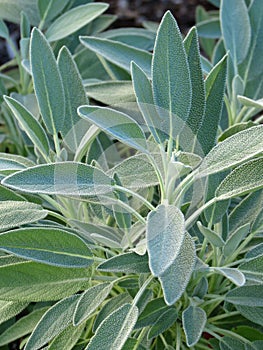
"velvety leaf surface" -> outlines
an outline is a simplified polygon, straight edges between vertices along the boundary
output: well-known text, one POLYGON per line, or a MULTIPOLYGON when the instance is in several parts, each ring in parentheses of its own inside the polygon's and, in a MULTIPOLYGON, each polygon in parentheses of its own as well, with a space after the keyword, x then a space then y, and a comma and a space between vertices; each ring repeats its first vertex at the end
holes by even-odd
POLYGON ((183 326, 186 337, 186 341, 188 346, 191 347, 195 345, 199 340, 201 336, 206 323, 207 318, 206 315, 205 311, 199 307, 197 307, 190 305, 187 309, 183 311, 182 318, 183 326))

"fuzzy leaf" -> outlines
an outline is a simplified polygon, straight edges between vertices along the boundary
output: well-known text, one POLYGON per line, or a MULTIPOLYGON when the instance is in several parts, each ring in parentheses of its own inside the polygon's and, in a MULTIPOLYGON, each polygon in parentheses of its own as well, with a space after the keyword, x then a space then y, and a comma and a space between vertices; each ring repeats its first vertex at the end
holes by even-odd
POLYGON ((242 241, 248 234, 250 230, 250 224, 248 223, 240 227, 231 234, 228 238, 225 244, 223 252, 224 252, 224 256, 227 257, 231 256, 242 241))
POLYGON ((85 350, 121 350, 123 346, 128 338, 135 324, 138 317, 138 308, 129 304, 125 304, 109 315, 100 325, 85 350))
POLYGON ((197 26, 198 34, 200 37, 207 38, 217 39, 221 37, 221 31, 219 18, 210 18, 212 19, 205 20, 198 23, 197 26))
POLYGON ((39 11, 41 18, 45 20, 45 22, 51 21, 53 19, 62 12, 69 2, 69 0, 65 0, 62 2, 59 0, 38 0, 37 2, 39 11))
POLYGON ((159 205, 156 210, 149 213, 147 220, 146 234, 147 242, 147 249, 149 256, 149 264, 152 274, 159 277, 162 274, 173 264, 179 253, 183 242, 185 232, 184 217, 180 210, 176 207, 171 205, 159 205))
POLYGON ((56 163, 36 166, 16 173, 10 176, 7 176, 2 182, 2 184, 8 187, 31 193, 52 194, 74 196, 94 196, 111 192, 111 185, 112 179, 100 170, 89 165, 73 162, 64 162, 62 163, 56 163))
MULTIPOLYGON (((170 129, 168 134, 171 135, 177 127, 178 123, 178 118, 184 121, 187 120, 191 104, 191 99, 192 91, 188 63, 183 43, 182 37, 176 22, 169 10, 164 16, 158 30, 154 49, 152 71, 152 75, 153 95, 156 107, 160 109, 159 114, 166 114, 165 118, 169 119, 170 123, 170 129)), ((175 134, 172 136, 175 138, 175 134)))
POLYGON ((252 107, 256 108, 263 109, 263 98, 258 100, 254 100, 244 96, 239 96, 241 95, 237 96, 238 100, 245 106, 248 107, 252 107))
POLYGON ((61 300, 52 306, 43 316, 37 325, 26 343, 25 350, 37 350, 41 348, 53 338, 64 330, 72 322, 73 314, 75 308, 80 295, 74 295, 62 300, 61 300))
POLYGON ((211 269, 215 272, 219 273, 227 278, 236 285, 238 286, 242 286, 245 284, 246 280, 245 276, 244 275, 239 269, 223 267, 212 267, 211 269))
POLYGON ((263 307, 248 306, 242 305, 236 305, 237 310, 241 313, 241 315, 248 319, 249 320, 262 326, 263 326, 263 307))
POLYGON ((204 159, 202 163, 199 168, 199 175, 200 177, 219 172, 228 169, 241 163, 249 159, 262 152, 263 146, 263 140, 262 136, 263 132, 263 125, 259 125, 237 133, 216 145, 209 153, 204 159))
POLYGON ((220 247, 224 246, 224 242, 222 238, 214 231, 208 228, 203 226, 201 223, 202 222, 197 222, 198 227, 200 231, 204 236, 212 245, 216 247, 220 247))
POLYGON ((151 74, 151 66, 152 56, 149 52, 118 42, 112 40, 93 37, 80 36, 80 41, 84 46, 93 51, 97 54, 100 55, 110 62, 124 69, 125 71, 130 72, 130 65, 131 61, 136 62, 150 78, 151 74))
MULTIPOLYGON (((93 263, 91 251, 84 242, 76 235, 60 229, 53 229, 44 227, 46 228, 24 228, 7 232, 0 235, 0 249, 8 253, 30 260, 56 266, 77 268, 80 267, 87 267, 93 263)), ((17 202, 21 205, 21 202, 17 202)))
POLYGON ((85 327, 85 323, 84 323, 80 325, 76 327, 77 326, 70 325, 65 329, 57 336, 53 339, 49 346, 47 350, 56 350, 60 349, 67 350, 72 350, 75 344, 77 343, 81 336, 85 327))
POLYGON ((239 269, 245 274, 246 278, 250 280, 255 283, 263 283, 263 254, 251 259, 244 263, 240 265, 239 264, 239 269))
POLYGON ((29 18, 30 22, 33 26, 38 24, 40 19, 37 7, 37 4, 35 0, 0 0, 0 18, 2 18, 11 22, 18 23, 20 23, 20 19, 21 11, 25 12, 29 18))
POLYGON ((63 14, 54 21, 48 28, 46 35, 47 38, 50 42, 59 40, 64 38, 75 32, 92 21, 100 15, 107 9, 109 5, 105 3, 98 3, 94 4, 87 4, 80 6, 75 7, 63 14))
POLYGON ((154 325, 160 317, 166 313, 167 311, 171 309, 171 307, 167 306, 163 298, 157 298, 150 301, 140 315, 136 324, 135 327, 137 329, 145 327, 154 325))
POLYGON ((5 230, 27 224, 35 222, 44 218, 47 216, 48 212, 39 205, 32 203, 17 201, 4 201, 0 203, 0 230, 5 230))
POLYGON ((1 324, 15 316, 25 309, 28 305, 28 303, 26 302, 14 301, 10 301, 0 300, 0 324, 1 324))
POLYGON ((177 310, 174 308, 169 308, 166 312, 161 315, 150 329, 147 336, 148 339, 156 338, 159 334, 161 334, 171 327, 176 321, 178 314, 177 315, 177 310))
POLYGON ((42 117, 47 128, 52 135, 62 130, 65 118, 65 98, 63 86, 59 70, 52 50, 44 36, 37 28, 34 28, 31 35, 30 52, 30 58, 34 87, 42 117))
POLYGON ((250 21, 247 7, 244 0, 222 0, 220 8, 220 16, 223 36, 226 49, 227 51, 228 49, 233 60, 235 65, 241 63, 245 58, 248 52, 250 44, 251 36, 251 32, 250 21), (233 22, 233 17, 235 19, 233 22))
POLYGON ((20 124, 22 125, 23 129, 27 134, 33 143, 42 154, 43 155, 48 157, 50 150, 50 145, 46 134, 43 128, 36 118, 20 103, 11 97, 5 96, 4 99, 7 104, 20 124))
POLYGON ((263 187, 263 175, 262 171, 263 165, 263 157, 261 158, 257 158, 246 163, 234 169, 221 183, 217 189, 216 193, 216 197, 218 200, 222 200, 234 197, 248 193, 259 189, 263 187))
POLYGON ((183 311, 182 317, 183 327, 186 337, 186 342, 189 347, 191 347, 195 345, 199 340, 201 336, 207 320, 206 314, 204 310, 198 307, 192 306, 190 305, 188 308, 183 311))
POLYGON ((6 25, 4 21, 0 20, 0 37, 4 39, 8 39, 9 35, 9 31, 7 26, 6 25))
POLYGON ((179 253, 174 261, 170 267, 159 277, 162 287, 164 294, 165 300, 168 305, 172 305, 180 298, 186 287, 190 279, 192 272, 194 268, 196 258, 195 253, 195 247, 191 237, 188 233, 185 233, 184 240, 181 246, 179 253))
POLYGON ((81 117, 88 120, 93 123, 99 127, 104 131, 124 143, 130 146, 143 152, 143 153, 147 152, 146 140, 142 129, 137 122, 127 115, 109 108, 101 107, 85 106, 81 106, 78 108, 78 112, 81 117))
POLYGON ((243 305, 253 307, 262 307, 263 305, 263 286, 262 284, 260 285, 248 285, 233 289, 226 294, 225 299, 226 301, 236 305, 243 305))
POLYGON ((88 289, 82 294, 81 295, 74 312, 73 320, 73 324, 76 326, 83 322, 85 320, 89 318, 92 314, 100 305, 106 298, 110 292, 112 288, 112 285, 108 283, 102 283, 88 289))

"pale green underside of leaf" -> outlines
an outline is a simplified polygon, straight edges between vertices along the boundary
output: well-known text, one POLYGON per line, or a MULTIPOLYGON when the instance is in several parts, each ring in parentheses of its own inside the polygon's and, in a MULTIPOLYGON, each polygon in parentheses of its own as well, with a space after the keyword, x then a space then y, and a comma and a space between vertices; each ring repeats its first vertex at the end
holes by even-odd
POLYGON ((191 306, 191 304, 188 308, 183 311, 182 317, 184 332, 185 332, 187 345, 190 347, 194 346, 199 340, 201 336, 206 323, 207 318, 206 315, 205 311, 199 307, 191 306))
POLYGON ((4 201, 0 203, 0 230, 5 230, 27 224, 35 222, 44 218, 47 216, 48 212, 39 205, 32 203, 17 201, 4 201))
POLYGON ((8 187, 26 192, 32 193, 53 194, 69 196, 93 196, 110 193, 112 189, 112 179, 98 169, 91 166, 75 162, 65 162, 61 163, 58 163, 36 166, 14 174, 5 178, 2 183, 8 187))
MULTIPOLYGON (((80 267, 87 267, 93 263, 91 252, 85 243, 77 236, 61 229, 43 228, 25 228, 21 229, 15 230, 0 235, 0 249, 4 251, 22 258, 56 266, 77 268, 80 267)), ((25 203, 18 202, 20 205, 25 203)))
POLYGON ((56 19, 49 27, 46 33, 46 37, 50 42, 62 39, 75 32, 92 21, 100 15, 107 9, 109 5, 105 3, 97 3, 95 4, 87 4, 80 6, 78 6, 68 11, 56 19))

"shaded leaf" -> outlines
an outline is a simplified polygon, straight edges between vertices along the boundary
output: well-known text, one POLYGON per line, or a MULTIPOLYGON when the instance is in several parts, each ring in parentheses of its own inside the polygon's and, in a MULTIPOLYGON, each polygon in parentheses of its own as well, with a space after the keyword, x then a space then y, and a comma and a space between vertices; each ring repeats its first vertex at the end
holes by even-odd
POLYGON ((239 269, 245 274, 246 278, 252 281, 252 283, 258 283, 262 284, 263 282, 263 252, 262 255, 260 255, 245 262, 240 265, 239 264, 239 269))
POLYGON ((228 238, 225 245, 223 250, 225 258, 230 256, 234 253, 236 249, 242 241, 248 234, 250 230, 250 225, 249 223, 240 227, 231 234, 228 238))
POLYGON ((224 242, 222 238, 214 231, 208 228, 203 226, 201 223, 202 222, 197 222, 198 227, 200 231, 204 236, 212 245, 216 247, 220 247, 224 246, 224 242))
POLYGON ((163 298, 157 298, 150 301, 140 315, 135 326, 136 329, 154 325, 157 320, 169 310, 172 308, 168 306, 167 306, 163 298))
POLYGON ((159 334, 161 334, 171 327, 176 321, 178 315, 177 314, 177 310, 174 308, 169 308, 166 312, 161 315, 150 329, 147 336, 148 339, 156 338, 159 334))
POLYGON ((207 320, 206 314, 204 310, 199 307, 197 307, 190 305, 188 308, 183 311, 182 316, 183 327, 186 337, 186 342, 189 347, 191 347, 195 345, 199 340, 201 336, 207 320))
POLYGON ((1 324, 15 316, 25 309, 28 305, 28 303, 26 302, 14 301, 10 301, 0 300, 0 324, 1 324))
POLYGON ((263 286, 262 284, 260 285, 248 285, 233 289, 226 294, 225 300, 233 304, 237 305, 241 305, 253 307, 262 307, 263 305, 263 286))
POLYGON ((70 325, 57 336, 54 338, 48 347, 48 350, 55 350, 60 349, 67 350, 71 350, 78 341, 82 334, 85 327, 85 323, 75 327, 77 326, 70 325))

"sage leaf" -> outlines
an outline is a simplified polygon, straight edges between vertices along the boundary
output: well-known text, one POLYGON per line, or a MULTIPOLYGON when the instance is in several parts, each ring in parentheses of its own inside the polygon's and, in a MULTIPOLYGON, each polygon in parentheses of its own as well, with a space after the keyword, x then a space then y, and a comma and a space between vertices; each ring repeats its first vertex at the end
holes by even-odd
POLYGON ((249 98, 244 96, 239 96, 241 95, 237 96, 238 99, 244 106, 248 107, 252 107, 256 108, 263 109, 263 99, 255 100, 249 98))
POLYGON ((30 22, 33 26, 38 24, 40 19, 36 1, 34 0, 1 0, 0 3, 0 12, 1 16, 0 17, 11 22, 18 23, 20 22, 21 11, 25 12, 29 18, 30 22))
POLYGON ((110 193, 112 189, 112 179, 100 170, 89 165, 75 162, 58 162, 58 163, 39 165, 16 173, 10 176, 7 176, 2 182, 2 184, 8 187, 26 192, 33 193, 52 194, 74 196, 94 196, 102 194, 110 193))
POLYGON ((131 252, 132 253, 127 253, 118 255, 106 260, 106 261, 100 264, 97 268, 99 271, 112 272, 120 272, 129 274, 130 273, 149 273, 150 271, 149 269, 147 255, 139 255, 135 253, 131 252))
POLYGON ((235 305, 236 308, 241 314, 243 316, 249 320, 262 326, 263 326, 263 307, 248 306, 242 305, 235 305))
POLYGON ((9 35, 9 31, 8 28, 3 20, 0 20, 0 37, 4 39, 8 39, 9 35))
POLYGON ((236 305, 241 305, 253 307, 262 307, 263 305, 263 286, 262 284, 260 285, 247 285, 236 288, 230 291, 226 294, 225 299, 226 301, 236 305))
POLYGON ((97 349, 104 350, 121 350, 123 346, 128 338, 137 320, 138 316, 138 308, 129 304, 125 304, 109 315, 100 325, 96 331, 95 334, 88 345, 84 350, 93 350, 97 349))
POLYGON ((13 301, 0 300, 0 324, 1 324, 15 316, 25 309, 28 305, 28 303, 27 302, 13 301))
POLYGON ((218 18, 213 18, 211 19, 202 21, 197 24, 198 35, 201 37, 206 38, 208 38, 217 39, 221 37, 221 33, 220 22, 218 18))
POLYGON ((86 269, 74 268, 65 268, 42 264, 34 262, 21 261, 16 263, 0 267, 1 279, 0 288, 1 298, 12 301, 40 301, 57 300, 70 295, 88 286, 90 277, 86 269))
POLYGON ((0 230, 5 230, 27 224, 35 222, 42 219, 46 217, 49 211, 44 210, 41 206, 36 204, 22 201, 10 201, 0 201, 0 230))
POLYGON ((199 176, 201 177, 216 173, 228 169, 241 163, 249 159, 262 152, 263 144, 263 140, 262 136, 263 130, 263 125, 258 125, 237 133, 216 145, 207 155, 204 159, 199 168, 199 176))
POLYGON ((85 327, 85 323, 82 324, 78 326, 69 325, 66 329, 65 329, 57 336, 53 339, 48 347, 48 350, 55 350, 59 349, 68 350, 72 350, 75 344, 77 343, 81 336, 85 327))
POLYGON ((147 304, 145 308, 140 315, 135 326, 135 330, 136 329, 142 328, 154 325, 160 317, 166 313, 167 311, 171 309, 171 307, 166 305, 166 304, 163 298, 161 297, 162 298, 157 298, 152 300, 147 304))
POLYGON ((48 28, 46 35, 47 39, 51 42, 56 41, 62 39, 75 32, 92 21, 100 15, 107 9, 109 5, 105 3, 88 4, 89 3, 84 5, 78 6, 66 12, 56 19, 48 28))
POLYGON ((250 44, 251 36, 251 29, 249 16, 247 7, 244 0, 234 0, 230 1, 226 0, 222 0, 220 8, 220 17, 222 29, 222 32, 226 49, 229 50, 231 56, 233 60, 235 65, 240 64, 245 58, 248 52, 250 44), (235 21, 232 19, 235 18, 235 21))
MULTIPOLYGON (((44 227, 46 228, 24 228, 7 232, 0 235, 0 249, 11 254, 30 260, 56 266, 76 268, 81 267, 87 267, 93 263, 92 254, 90 250, 84 242, 76 235, 60 229, 53 229, 44 227)), ((20 206, 24 203, 18 202, 20 206)))
POLYGON ((127 115, 109 108, 103 107, 83 106, 78 107, 78 112, 81 117, 88 120, 93 123, 99 127, 107 133, 133 148, 137 149, 143 152, 143 153, 147 152, 146 139, 144 133, 142 129, 137 122, 127 115))
POLYGON ((165 302, 169 305, 173 304, 180 298, 184 291, 190 279, 193 270, 195 265, 196 256, 195 255, 195 248, 194 244, 190 235, 186 231, 184 238, 180 251, 176 258, 170 267, 159 277, 162 287, 164 294, 165 302))
POLYGON ((246 341, 242 341, 233 337, 233 338, 229 336, 225 336, 220 339, 220 350, 256 350, 256 348, 251 345, 250 347, 250 344, 248 340, 245 342, 246 341))
POLYGON ((37 350, 41 348, 53 338, 60 333, 72 322, 73 314, 75 308, 80 295, 74 295, 61 300, 48 309, 47 311, 40 320, 31 334, 25 346, 25 350, 37 350))
POLYGON ((130 73, 130 66, 131 60, 135 62, 141 67, 148 77, 151 77, 151 67, 152 55, 148 52, 113 40, 84 36, 80 36, 80 42, 86 47, 97 54, 100 55, 110 62, 122 68, 126 71, 130 73))
POLYGON ((81 295, 75 309, 73 317, 73 324, 76 326, 80 324, 85 320, 89 318, 92 314, 100 305, 106 298, 110 292, 112 288, 112 285, 108 283, 102 283, 88 289, 83 293, 81 295))
POLYGON ((26 199, 17 193, 5 187, 0 185, 0 201, 26 201, 26 199))
POLYGON ((58 15, 60 14, 67 5, 69 2, 69 0, 65 0, 62 2, 59 0, 49 0, 51 1, 43 0, 38 0, 37 3, 39 11, 41 17, 45 22, 46 23, 53 20, 58 15))
POLYGON ((154 100, 160 114, 165 113, 170 122, 170 129, 168 134, 173 136, 175 138, 174 130, 177 129, 178 122, 178 118, 184 121, 188 118, 191 102, 192 89, 191 85, 189 68, 181 34, 176 22, 169 10, 164 16, 158 30, 154 49, 152 69, 152 76, 153 94, 154 100), (180 70, 180 74, 175 73, 180 70))
POLYGON ((154 276, 159 276, 167 270, 174 262, 179 253, 184 240, 185 230, 184 217, 181 211, 176 207, 172 205, 159 205, 155 211, 151 211, 148 216, 146 229, 147 249, 149 256, 149 266, 151 271, 154 276))
POLYGON ((20 103, 11 97, 5 96, 4 99, 7 104, 20 124, 22 125, 23 129, 27 134, 33 143, 45 158, 49 156, 50 146, 48 138, 43 128, 36 118, 20 103))
POLYGON ((183 311, 182 316, 183 327, 186 337, 186 342, 189 347, 191 347, 195 345, 199 340, 201 336, 207 320, 206 314, 204 310, 199 307, 194 306, 190 305, 188 308, 183 311))
POLYGON ((230 198, 245 194, 259 189, 263 187, 263 178, 262 174, 263 162, 263 157, 257 158, 246 163, 236 168, 223 180, 219 186, 216 191, 216 198, 219 200, 230 198))
POLYGON ((47 310, 47 306, 43 308, 37 309, 33 311, 27 315, 22 317, 15 323, 4 331, 0 336, 0 345, 2 348, 2 346, 10 343, 18 339, 23 337, 33 331, 33 330, 40 319, 47 310))
POLYGON ((40 110, 43 120, 49 132, 53 135, 62 130, 65 118, 65 96, 61 76, 52 50, 44 36, 37 28, 34 28, 32 32, 30 46, 30 58, 34 87, 40 110))
POLYGON ((243 273, 239 269, 223 267, 212 267, 211 270, 213 270, 215 272, 219 273, 227 278, 236 285, 238 286, 242 286, 245 284, 246 280, 246 279, 243 273))
POLYGON ((202 222, 197 222, 198 227, 200 231, 209 242, 214 246, 219 247, 223 247, 225 243, 223 239, 214 231, 208 228, 203 226, 201 223, 202 222))
POLYGON ((248 280, 252 281, 252 283, 263 283, 263 254, 262 254, 245 262, 240 265, 239 264, 239 269, 243 272, 248 280))
POLYGON ((169 308, 168 310, 159 317, 155 323, 150 329, 147 335, 147 338, 150 339, 155 338, 160 334, 161 334, 171 327, 176 321, 178 314, 177 315, 177 310, 174 308, 169 308))
POLYGON ((231 234, 228 238, 225 244, 223 251, 225 257, 229 257, 234 253, 236 249, 242 241, 248 234, 250 230, 250 224, 248 223, 240 227, 231 234))

